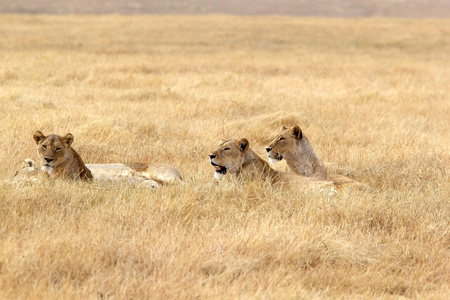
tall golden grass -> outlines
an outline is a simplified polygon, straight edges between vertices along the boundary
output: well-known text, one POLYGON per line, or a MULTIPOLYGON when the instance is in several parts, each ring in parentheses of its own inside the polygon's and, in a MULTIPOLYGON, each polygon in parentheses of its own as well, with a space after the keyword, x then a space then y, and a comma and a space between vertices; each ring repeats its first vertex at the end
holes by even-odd
POLYGON ((70 132, 76 137, 73 146, 87 163, 130 162, 167 162, 179 168, 187 184, 152 190, 122 185, 110 186, 77 182, 49 182, 23 187, 0 186, 0 299, 45 299, 172 299, 267 298, 271 299, 352 298, 406 298, 447 299, 450 293, 450 129, 450 20, 329 19, 305 19, 284 17, 178 16, 0 16, 1 180, 10 179, 23 158, 38 159, 32 137, 34 130, 60 134, 70 132), (264 158, 264 146, 282 125, 299 124, 330 171, 352 177, 373 187, 374 192, 341 193, 333 197, 318 193, 301 193, 294 186, 272 187, 264 182, 237 182, 229 178, 216 187, 207 155, 222 138, 249 138, 252 148, 264 158))

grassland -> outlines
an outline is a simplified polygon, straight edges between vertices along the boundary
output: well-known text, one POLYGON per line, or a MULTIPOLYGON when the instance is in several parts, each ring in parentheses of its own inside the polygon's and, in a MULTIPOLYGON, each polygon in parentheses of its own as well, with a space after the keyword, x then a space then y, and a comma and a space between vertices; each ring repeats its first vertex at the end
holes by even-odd
POLYGON ((88 163, 127 162, 169 162, 181 171, 187 184, 166 187, 153 191, 143 188, 60 181, 22 187, 0 186, 0 299, 230 299, 398 298, 447 299, 450 293, 450 98, 450 20, 350 20, 212 16, 197 17, 45 16, 0 16, 0 131, 3 141, 0 145, 0 180, 9 180, 24 157, 37 158, 32 135, 35 130, 63 134, 70 132, 76 137, 73 146, 88 163), (226 181, 215 187, 207 155, 222 138, 248 137, 252 148, 263 157, 265 145, 282 125, 300 124, 331 173, 343 174, 373 186, 374 192, 341 193, 335 196, 299 192, 293 187, 273 188, 266 183, 226 181))

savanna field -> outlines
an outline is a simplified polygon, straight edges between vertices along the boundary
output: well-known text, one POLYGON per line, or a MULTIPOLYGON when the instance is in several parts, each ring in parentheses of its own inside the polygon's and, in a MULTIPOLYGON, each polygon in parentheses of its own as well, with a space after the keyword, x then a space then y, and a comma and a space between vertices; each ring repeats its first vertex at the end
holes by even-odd
MULTIPOLYGON (((32 135, 37 130, 64 135, 69 132, 75 136, 73 146, 86 163, 141 162, 165 162, 177 167, 186 182, 153 190, 138 186, 59 181, 20 186, 0 184, 0 299, 396 299, 400 298, 449 299, 450 291, 450 19, 428 19, 406 20, 382 19, 314 19, 287 17, 175 16, 37 16, 0 15, 0 171, 0 181, 10 180, 24 158, 38 159, 32 135), (229 177, 216 186, 208 156, 223 138, 248 138, 251 148, 266 160, 264 147, 282 126, 300 125, 331 174, 342 174, 374 187, 372 192, 341 192, 336 195, 317 192, 301 192, 293 185, 272 187, 268 182, 236 181, 229 177)), ((284 161, 273 168, 285 170, 284 161)))

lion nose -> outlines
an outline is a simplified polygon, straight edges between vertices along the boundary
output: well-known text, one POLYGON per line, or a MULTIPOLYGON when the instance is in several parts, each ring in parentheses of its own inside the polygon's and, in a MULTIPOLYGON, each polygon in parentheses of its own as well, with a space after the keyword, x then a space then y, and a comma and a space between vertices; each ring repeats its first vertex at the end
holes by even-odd
POLYGON ((212 154, 209 155, 210 159, 212 159, 216 158, 216 155, 212 154))
POLYGON ((269 152, 273 149, 268 147, 266 148, 265 148, 267 152, 269 152))
POLYGON ((47 163, 49 163, 53 161, 55 159, 49 158, 44 158, 46 162, 47 160, 47 163))

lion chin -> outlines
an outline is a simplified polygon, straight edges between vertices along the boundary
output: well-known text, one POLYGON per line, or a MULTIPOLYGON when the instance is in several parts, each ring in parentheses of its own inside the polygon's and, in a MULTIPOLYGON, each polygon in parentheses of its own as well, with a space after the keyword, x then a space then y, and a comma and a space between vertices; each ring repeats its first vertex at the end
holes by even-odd
POLYGON ((269 156, 269 161, 271 164, 275 164, 281 161, 281 159, 277 159, 270 157, 269 156))
POLYGON ((53 167, 47 165, 43 165, 45 166, 42 166, 41 170, 46 173, 50 175, 50 173, 51 175, 54 169, 53 167))
POLYGON ((214 171, 214 178, 218 180, 222 180, 224 178, 224 174, 220 173, 216 171, 215 173, 214 171))

